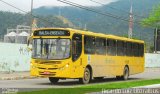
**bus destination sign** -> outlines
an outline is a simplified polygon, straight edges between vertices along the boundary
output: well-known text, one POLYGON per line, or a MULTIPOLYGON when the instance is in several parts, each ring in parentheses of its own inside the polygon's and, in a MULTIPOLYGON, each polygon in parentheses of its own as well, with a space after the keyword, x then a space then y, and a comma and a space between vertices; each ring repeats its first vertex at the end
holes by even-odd
POLYGON ((63 30, 43 30, 39 31, 35 31, 34 33, 34 36, 70 36, 70 35, 69 31, 63 30))

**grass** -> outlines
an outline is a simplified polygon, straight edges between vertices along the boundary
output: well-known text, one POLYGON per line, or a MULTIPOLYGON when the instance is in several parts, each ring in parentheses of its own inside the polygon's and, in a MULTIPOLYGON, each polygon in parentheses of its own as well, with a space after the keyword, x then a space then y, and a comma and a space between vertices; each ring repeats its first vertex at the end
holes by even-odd
POLYGON ((94 84, 84 85, 79 87, 71 88, 55 88, 43 90, 38 91, 24 92, 20 92, 17 94, 45 94, 43 93, 48 94, 83 94, 91 92, 96 92, 100 91, 100 92, 105 89, 106 90, 114 89, 129 88, 133 87, 142 86, 154 84, 160 84, 160 79, 152 79, 150 80, 138 80, 134 81, 118 82, 113 82, 98 84, 94 84))

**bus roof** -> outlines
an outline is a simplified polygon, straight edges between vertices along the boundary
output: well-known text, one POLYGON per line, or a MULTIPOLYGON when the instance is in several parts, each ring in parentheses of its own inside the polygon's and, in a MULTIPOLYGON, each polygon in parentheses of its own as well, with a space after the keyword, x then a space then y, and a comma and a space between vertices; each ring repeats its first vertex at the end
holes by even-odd
POLYGON ((93 32, 86 30, 81 30, 69 28, 40 28, 33 31, 35 32, 41 30, 49 30, 53 29, 60 30, 68 30, 73 32, 82 34, 83 35, 88 35, 98 37, 103 37, 111 39, 115 39, 124 41, 135 42, 144 43, 144 41, 142 40, 132 39, 124 37, 114 35, 99 33, 93 32))

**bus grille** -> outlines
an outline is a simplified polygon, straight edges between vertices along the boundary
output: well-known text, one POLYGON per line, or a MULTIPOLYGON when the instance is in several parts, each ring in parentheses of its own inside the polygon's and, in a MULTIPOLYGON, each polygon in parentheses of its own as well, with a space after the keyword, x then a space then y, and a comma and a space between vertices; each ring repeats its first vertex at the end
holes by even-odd
POLYGON ((38 63, 38 61, 35 63, 44 64, 51 64, 49 65, 57 64, 61 64, 61 62, 59 61, 39 61, 38 63))
POLYGON ((46 68, 38 67, 38 69, 42 69, 51 70, 55 70, 59 68, 46 68))

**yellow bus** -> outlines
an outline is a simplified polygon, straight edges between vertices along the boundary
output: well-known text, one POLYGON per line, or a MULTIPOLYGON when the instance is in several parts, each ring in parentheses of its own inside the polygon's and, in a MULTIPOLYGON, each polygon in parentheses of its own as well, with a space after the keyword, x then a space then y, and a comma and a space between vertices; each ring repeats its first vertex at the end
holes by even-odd
POLYGON ((68 28, 42 28, 34 31, 31 36, 32 42, 32 57, 30 65, 30 70, 31 76, 45 77, 49 78, 50 82, 52 83, 56 83, 61 79, 78 79, 81 83, 85 84, 89 83, 92 79, 102 79, 105 77, 115 77, 118 79, 128 80, 129 75, 140 73, 144 71, 144 41, 126 38, 117 36, 98 33, 91 32, 89 31, 79 30, 68 28))

